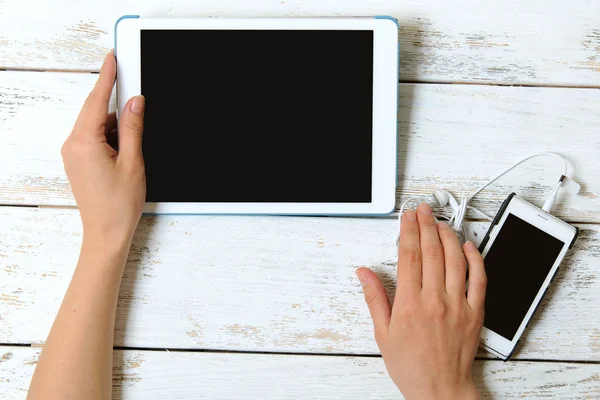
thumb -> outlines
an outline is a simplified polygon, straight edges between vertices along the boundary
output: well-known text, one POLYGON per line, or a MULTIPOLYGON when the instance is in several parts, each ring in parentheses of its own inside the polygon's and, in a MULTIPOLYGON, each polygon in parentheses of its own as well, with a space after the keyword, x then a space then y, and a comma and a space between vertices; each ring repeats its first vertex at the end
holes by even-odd
POLYGON ((142 141, 144 121, 145 101, 144 96, 139 95, 134 97, 129 100, 123 109, 123 112, 119 119, 119 127, 118 131, 119 139, 119 157, 122 156, 127 159, 132 160, 138 157, 142 157, 142 141))
POLYGON ((375 273, 367 268, 362 267, 356 270, 356 274, 361 283, 363 289, 365 300, 368 306, 373 322, 375 333, 375 339, 380 347, 387 337, 388 328, 390 323, 391 307, 384 287, 375 273))

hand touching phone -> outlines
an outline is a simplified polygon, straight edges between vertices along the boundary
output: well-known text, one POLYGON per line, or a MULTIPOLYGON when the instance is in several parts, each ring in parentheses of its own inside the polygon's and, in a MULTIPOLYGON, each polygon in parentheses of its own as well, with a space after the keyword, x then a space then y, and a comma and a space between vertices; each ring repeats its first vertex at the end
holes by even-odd
POLYGON ((437 225, 428 204, 421 204, 416 212, 408 211, 402 216, 401 233, 398 254, 397 288, 392 308, 384 288, 377 276, 367 268, 359 268, 357 272, 374 325, 375 337, 390 376, 408 400, 436 399, 480 399, 472 378, 472 364, 476 354, 484 315, 484 302, 487 281, 482 257, 474 245, 469 241, 461 248, 458 238, 452 229, 442 222, 437 225), (466 284, 466 269, 467 261, 469 266, 468 295, 466 284))

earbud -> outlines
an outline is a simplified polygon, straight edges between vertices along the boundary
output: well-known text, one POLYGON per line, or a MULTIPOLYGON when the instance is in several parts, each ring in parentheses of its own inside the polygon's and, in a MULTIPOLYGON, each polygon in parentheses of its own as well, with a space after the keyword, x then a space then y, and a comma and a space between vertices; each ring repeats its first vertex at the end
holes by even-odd
POLYGON ((451 207, 455 210, 456 210, 460 207, 459 206, 456 200, 449 192, 441 190, 435 190, 433 194, 434 197, 438 203, 439 206, 444 207, 450 203, 451 207))
POLYGON ((576 195, 580 192, 581 188, 580 184, 568 177, 563 175, 560 180, 560 186, 571 194, 576 195))
POLYGON ((433 194, 433 195, 437 202, 439 206, 443 206, 442 207, 447 205, 449 201, 449 193, 445 191, 439 190, 435 190, 433 194))
MULTIPOLYGON (((462 228, 462 224, 466 210, 466 200, 463 196, 460 206, 452 194, 443 190, 435 190, 432 195, 436 200, 439 206, 444 207, 449 204, 453 209, 452 217, 449 219, 445 217, 443 218, 448 224, 457 234, 462 245, 465 241, 465 235, 462 228)), ((400 238, 401 219, 405 209, 411 202, 418 203, 423 201, 423 199, 417 198, 410 198, 403 202, 400 208, 398 217, 399 231, 396 237, 396 245, 398 245, 400 238)), ((434 218, 437 224, 439 221, 438 216, 434 215, 434 218)))
POLYGON ((435 190, 433 195, 437 202, 439 206, 444 207, 450 204, 453 210, 453 214, 449 221, 450 228, 453 228, 462 239, 464 241, 462 230, 463 219, 464 219, 466 213, 467 203, 465 198, 463 197, 460 204, 457 201, 452 194, 444 190, 435 190))
MULTIPOLYGON (((469 205, 473 198, 489 185, 497 180, 504 175, 529 159, 540 156, 551 156, 562 161, 564 165, 564 172, 560 179, 556 188, 544 203, 543 210, 550 213, 553 206, 556 201, 557 193, 560 187, 575 195, 581 190, 581 186, 573 180, 567 177, 569 170, 569 166, 566 160, 561 156, 557 154, 548 152, 540 152, 524 158, 506 169, 491 179, 481 186, 473 193, 468 197, 461 197, 460 205, 457 201, 449 192, 442 190, 435 190, 433 196, 440 207, 445 207, 449 204, 452 208, 453 212, 450 218, 444 217, 448 224, 459 236, 461 243, 465 241, 465 234, 463 228, 463 223, 468 209, 491 222, 493 218, 474 207, 469 205)), ((399 223, 406 207, 412 201, 416 202, 424 199, 416 198, 409 198, 401 205, 398 217, 399 223)), ((399 231, 395 241, 398 246, 400 234, 399 231)))

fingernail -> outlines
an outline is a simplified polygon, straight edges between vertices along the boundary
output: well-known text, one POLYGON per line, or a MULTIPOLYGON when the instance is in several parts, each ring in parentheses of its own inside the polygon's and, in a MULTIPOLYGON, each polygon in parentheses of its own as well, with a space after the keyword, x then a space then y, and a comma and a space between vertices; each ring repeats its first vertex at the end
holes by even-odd
POLYGON ((418 208, 418 211, 423 214, 427 215, 431 215, 432 213, 432 211, 429 205, 425 203, 421 203, 418 208))
POLYGON ((406 218, 411 221, 416 221, 416 213, 414 211, 410 210, 409 210, 405 212, 405 214, 406 218))
POLYGON ((357 269, 355 272, 356 275, 360 282, 362 286, 365 286, 368 282, 369 280, 367 274, 362 270, 361 269, 357 269))
POLYGON ((444 230, 449 228, 448 224, 442 221, 443 222, 439 222, 438 225, 439 229, 440 229, 444 230))
POLYGON ((466 243, 465 241, 465 250, 469 252, 477 251, 477 248, 475 246, 471 241, 467 241, 466 243))
POLYGON ((142 114, 144 110, 145 103, 145 99, 144 96, 139 95, 141 96, 135 96, 132 101, 130 107, 132 112, 136 114, 142 114))

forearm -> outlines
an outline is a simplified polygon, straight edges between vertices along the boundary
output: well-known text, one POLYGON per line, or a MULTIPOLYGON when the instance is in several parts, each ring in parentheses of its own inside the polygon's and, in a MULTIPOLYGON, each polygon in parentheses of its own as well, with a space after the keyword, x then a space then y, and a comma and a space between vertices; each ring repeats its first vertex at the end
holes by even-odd
POLYGON ((112 357, 114 326, 119 287, 129 248, 129 243, 103 245, 97 241, 93 243, 85 237, 77 267, 45 345, 33 378, 28 396, 28 400, 47 399, 85 398, 90 400, 111 398, 112 378, 112 357))
POLYGON ((416 399, 443 400, 480 400, 480 396, 478 391, 473 383, 471 382, 466 384, 459 387, 453 388, 450 387, 446 388, 438 388, 428 393, 424 393, 418 396, 413 397, 416 399))
POLYGON ((403 394, 407 400, 480 400, 480 396, 478 391, 471 379, 455 384, 445 384, 440 380, 439 384, 429 385, 421 383, 417 385, 409 392, 403 392, 403 394))

